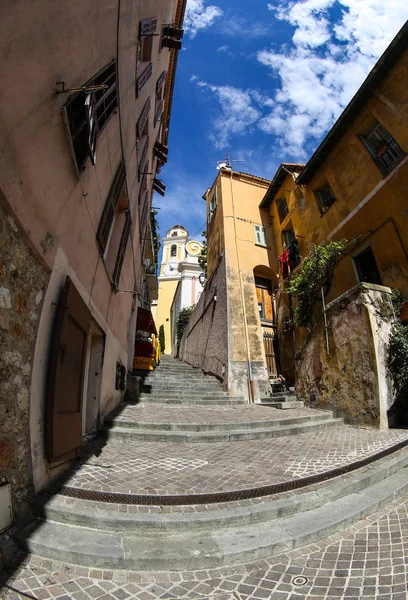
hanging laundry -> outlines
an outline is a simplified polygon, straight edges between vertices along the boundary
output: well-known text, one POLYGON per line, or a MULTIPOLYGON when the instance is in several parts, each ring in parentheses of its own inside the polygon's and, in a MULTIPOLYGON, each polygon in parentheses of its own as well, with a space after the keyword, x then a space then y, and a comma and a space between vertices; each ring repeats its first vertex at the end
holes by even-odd
POLYGON ((286 279, 289 273, 289 249, 287 248, 279 257, 280 266, 283 278, 286 279))

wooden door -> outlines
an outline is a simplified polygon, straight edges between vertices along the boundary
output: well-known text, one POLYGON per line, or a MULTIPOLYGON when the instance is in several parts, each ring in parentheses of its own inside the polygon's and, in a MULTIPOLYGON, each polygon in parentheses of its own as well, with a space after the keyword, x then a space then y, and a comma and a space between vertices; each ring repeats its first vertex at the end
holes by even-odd
POLYGON ((91 320, 91 314, 69 277, 67 277, 58 308, 57 317, 51 354, 49 384, 47 408, 47 433, 46 437, 48 458, 54 462, 58 460, 64 460, 78 456, 80 452, 82 437, 82 412, 84 377, 86 359, 87 341, 91 320))

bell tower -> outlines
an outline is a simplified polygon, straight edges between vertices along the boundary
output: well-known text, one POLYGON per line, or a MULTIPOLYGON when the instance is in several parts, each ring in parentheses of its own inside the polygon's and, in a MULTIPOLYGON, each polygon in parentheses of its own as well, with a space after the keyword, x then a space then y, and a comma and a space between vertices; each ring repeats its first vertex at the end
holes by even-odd
POLYGON ((179 264, 185 260, 186 254, 186 245, 188 241, 188 231, 183 226, 176 224, 166 232, 166 236, 163 240, 163 253, 160 272, 160 278, 176 279, 180 279, 179 264))

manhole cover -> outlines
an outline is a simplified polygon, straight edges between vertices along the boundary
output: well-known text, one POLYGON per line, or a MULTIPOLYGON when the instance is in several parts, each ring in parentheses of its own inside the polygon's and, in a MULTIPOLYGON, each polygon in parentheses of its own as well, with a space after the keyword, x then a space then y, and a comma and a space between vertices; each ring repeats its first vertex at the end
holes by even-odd
POLYGON ((306 577, 302 576, 297 576, 292 579, 292 584, 296 586, 301 586, 306 584, 307 582, 308 584, 308 580, 306 577))

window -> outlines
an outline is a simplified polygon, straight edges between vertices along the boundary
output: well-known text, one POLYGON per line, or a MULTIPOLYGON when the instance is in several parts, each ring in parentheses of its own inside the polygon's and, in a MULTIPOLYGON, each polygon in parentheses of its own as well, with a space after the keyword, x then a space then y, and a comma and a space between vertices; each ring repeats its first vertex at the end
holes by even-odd
POLYGON ((289 248, 289 247, 296 238, 293 229, 290 229, 282 231, 282 243, 283 249, 289 248))
POLYGON ((272 284, 270 280, 263 278, 255 276, 255 282, 257 301, 260 319, 268 321, 274 321, 274 308, 273 303, 272 284))
POLYGON ((92 93, 80 92, 73 94, 63 108, 69 131, 73 152, 78 169, 82 169, 89 155, 93 165, 96 160, 96 141, 109 119, 117 110, 118 103, 117 96, 117 83, 116 60, 112 62, 86 83, 83 87, 98 86, 108 86, 92 93))
POLYGON ((375 162, 380 169, 383 175, 387 175, 402 159, 405 155, 405 153, 396 141, 386 129, 379 123, 377 123, 371 132, 366 136, 360 136, 361 139, 373 158, 375 162))
POLYGON ((289 212, 289 211, 285 197, 283 197, 276 203, 280 222, 282 223, 282 222, 289 212))
POLYGON ((153 40, 157 26, 157 17, 152 17, 140 22, 139 31, 139 40, 137 45, 136 62, 136 96, 138 97, 152 73, 152 64, 151 60, 152 56, 153 40))
POLYGON ((323 213, 332 205, 335 200, 335 197, 331 188, 329 184, 327 184, 315 192, 318 204, 321 211, 323 213))
POLYGON ((174 243, 171 247, 170 254, 171 257, 176 257, 177 253, 177 247, 174 243))
POLYGON ((208 223, 211 221, 217 207, 217 189, 215 186, 214 191, 214 192, 210 201, 209 200, 208 209, 208 223))
POLYGON ((370 246, 353 258, 356 266, 358 277, 359 282, 363 282, 381 285, 382 284, 380 276, 374 254, 370 246))
POLYGON ((112 278, 113 284, 118 285, 121 270, 126 250, 127 243, 131 228, 131 220, 126 191, 125 180, 126 177, 124 161, 119 166, 109 192, 101 218, 97 233, 97 240, 107 268, 112 278))
POLYGON ((266 233, 266 228, 262 226, 258 225, 254 225, 255 237, 255 243, 259 245, 266 246, 267 246, 266 233))

